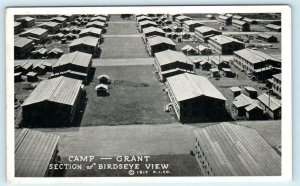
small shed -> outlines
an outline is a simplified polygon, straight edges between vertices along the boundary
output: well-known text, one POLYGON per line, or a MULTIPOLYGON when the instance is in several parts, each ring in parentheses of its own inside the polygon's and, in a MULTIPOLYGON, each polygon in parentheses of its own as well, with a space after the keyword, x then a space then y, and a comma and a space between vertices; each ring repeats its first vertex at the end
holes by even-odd
POLYGON ((232 108, 234 113, 238 116, 244 116, 246 115, 246 111, 245 108, 253 103, 253 100, 249 97, 244 94, 240 94, 239 96, 235 97, 235 98, 232 104, 232 108))
POLYGON ((203 71, 209 71, 210 70, 212 66, 210 62, 206 60, 204 60, 200 62, 200 66, 203 71))
POLYGON ((217 78, 215 77, 220 77, 220 73, 218 69, 219 68, 212 68, 210 69, 211 75, 212 77, 217 78))
POLYGON ((185 45, 185 46, 181 48, 182 52, 187 55, 196 55, 197 51, 195 48, 189 45, 185 45))
POLYGON ((262 119, 263 117, 263 110, 258 104, 254 102, 254 103, 251 104, 245 108, 246 112, 246 116, 248 120, 255 120, 262 119))
POLYGON ((247 94, 250 98, 255 99, 257 98, 257 90, 255 88, 248 86, 246 86, 245 89, 246 96, 247 94))
POLYGON ((228 89, 233 93, 233 97, 239 96, 241 93, 241 88, 237 87, 232 87, 228 89))
POLYGON ((200 58, 196 58, 198 59, 194 59, 193 62, 196 69, 199 69, 200 67, 200 62, 203 60, 200 58))
POLYGON ((182 32, 183 30, 183 28, 182 27, 174 26, 173 29, 174 32, 182 32))
POLYGON ((62 38, 61 40, 61 44, 66 44, 67 39, 66 38, 62 38))
POLYGON ((234 77, 235 76, 231 69, 229 68, 222 68, 223 75, 226 77, 234 77))
POLYGON ((21 77, 22 73, 20 72, 16 72, 18 73, 14 73, 14 82, 18 82, 22 81, 22 75, 21 77))
POLYGON ((110 79, 108 75, 104 74, 103 74, 99 76, 98 75, 98 80, 100 84, 106 84, 110 83, 110 79))
POLYGON ((30 72, 26 74, 27 78, 27 82, 36 82, 38 80, 38 76, 36 75, 39 75, 35 72, 30 72))
POLYGON ((108 95, 108 86, 104 84, 100 84, 96 86, 95 89, 98 96, 104 96, 108 95))

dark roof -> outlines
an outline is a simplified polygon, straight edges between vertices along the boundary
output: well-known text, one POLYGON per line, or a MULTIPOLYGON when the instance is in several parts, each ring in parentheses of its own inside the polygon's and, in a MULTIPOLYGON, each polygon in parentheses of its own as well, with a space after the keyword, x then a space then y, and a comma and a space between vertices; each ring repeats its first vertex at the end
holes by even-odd
POLYGON ((81 88, 82 81, 74 79, 61 76, 59 77, 42 81, 37 86, 23 103, 22 106, 26 106, 45 101, 54 102, 63 104, 68 105, 73 105, 79 92, 81 88))
POLYGON ((15 177, 43 177, 48 169, 49 164, 51 161, 56 149, 59 140, 59 136, 50 133, 46 133, 38 131, 26 129, 16 130, 15 135, 15 177))
POLYGON ((277 153, 264 139, 257 131, 248 127, 227 123, 220 123, 222 124, 212 125, 194 130, 194 134, 197 140, 209 167, 215 176, 281 176, 281 157, 277 153))
POLYGON ((170 77, 167 78, 167 82, 168 82, 177 101, 181 101, 190 99, 202 96, 204 96, 221 100, 226 100, 226 99, 218 89, 205 77, 187 73, 182 73, 184 74, 177 75, 170 77))

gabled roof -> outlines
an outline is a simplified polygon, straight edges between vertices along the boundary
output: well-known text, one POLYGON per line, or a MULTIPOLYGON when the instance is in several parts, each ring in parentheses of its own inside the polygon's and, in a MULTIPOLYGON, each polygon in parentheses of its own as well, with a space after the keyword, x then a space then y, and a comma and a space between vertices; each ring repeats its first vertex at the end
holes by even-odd
POLYGON ((192 19, 190 17, 183 15, 179 15, 181 16, 177 16, 176 19, 180 20, 185 19, 192 19))
POLYGON ((269 39, 269 38, 273 37, 278 38, 276 37, 275 36, 264 33, 258 33, 258 37, 259 36, 263 38, 269 39))
POLYGON ((50 19, 50 21, 54 21, 63 22, 67 20, 67 18, 63 17, 54 17, 50 19))
POLYGON ((278 99, 265 93, 262 94, 256 98, 267 107, 271 109, 273 111, 278 109, 281 108, 281 101, 278 99))
POLYGON ((223 35, 219 35, 211 37, 209 39, 214 41, 219 44, 222 45, 234 42, 237 43, 244 44, 244 43, 238 40, 231 37, 230 37, 223 35))
POLYGON ((253 102, 253 103, 249 105, 246 107, 245 108, 246 111, 248 112, 255 109, 259 109, 262 110, 262 108, 255 102, 253 102))
POLYGON ((182 73, 184 74, 177 75, 170 77, 167 78, 167 82, 168 82, 177 101, 182 101, 202 96, 213 98, 221 100, 226 100, 226 99, 216 87, 205 77, 187 73, 182 73))
POLYGON ((96 17, 91 18, 90 22, 91 21, 95 21, 106 22, 107 19, 105 17, 101 16, 98 16, 96 17))
POLYGON ((220 32, 215 29, 207 26, 199 26, 201 27, 197 27, 194 29, 201 33, 210 32, 211 31, 220 32))
POLYGON ((183 21, 185 22, 183 23, 190 26, 191 25, 199 24, 197 25, 204 25, 204 24, 198 21, 192 20, 183 21))
POLYGON ((163 43, 175 46, 177 45, 170 39, 165 37, 159 36, 153 36, 155 37, 151 37, 147 39, 148 44, 151 46, 157 45, 163 43))
POLYGON ((253 103, 254 100, 253 100, 249 97, 244 94, 240 94, 239 96, 235 97, 234 102, 233 100, 233 105, 237 107, 238 108, 247 106, 253 103))
POLYGON ((81 38, 75 39, 73 40, 69 46, 71 47, 74 46, 82 44, 95 47, 97 46, 99 39, 95 37, 90 36, 86 36, 81 38))
POLYGON ((164 51, 155 53, 155 56, 158 62, 161 66, 164 65, 176 62, 180 62, 192 65, 192 63, 186 55, 185 55, 181 52, 179 52, 171 50, 168 50, 164 51))
POLYGON ((153 32, 156 32, 165 33, 161 28, 150 26, 152 27, 148 27, 143 29, 143 33, 145 34, 153 32))
POLYGON ((231 23, 234 23, 239 25, 243 25, 248 24, 247 22, 240 20, 235 19, 231 21, 233 22, 231 23))
POLYGON ((62 65, 71 64, 79 66, 88 67, 92 58, 92 55, 90 54, 85 53, 77 51, 75 52, 74 52, 62 55, 58 60, 53 66, 53 67, 57 67, 62 65))
POLYGON ((267 54, 257 50, 254 50, 246 48, 247 49, 238 50, 233 53, 245 59, 251 63, 255 64, 256 63, 262 62, 267 60, 271 60, 279 62, 281 61, 267 54))
POLYGON ((105 26, 105 23, 98 21, 95 21, 87 23, 86 27, 96 25, 103 27, 105 26))
POLYGON ((102 31, 103 30, 98 28, 92 27, 88 28, 82 29, 80 33, 79 34, 79 35, 87 33, 92 33, 96 34, 101 35, 102 31))
POLYGON ((140 16, 138 17, 137 18, 137 22, 139 22, 144 19, 147 20, 154 20, 150 17, 146 16, 140 16))
POLYGON ((180 49, 183 51, 185 50, 189 51, 192 50, 196 51, 197 50, 193 47, 189 45, 186 45, 180 49))
POLYGON ((57 26, 61 24, 60 23, 54 22, 50 21, 52 22, 46 22, 39 25, 37 26, 40 27, 45 27, 43 26, 48 27, 52 27, 52 28, 57 26))
POLYGON ((41 102, 46 101, 59 103, 69 105, 73 105, 76 99, 78 94, 81 87, 82 82, 83 81, 74 79, 61 76, 56 78, 41 81, 24 102, 22 105, 22 107, 41 102))
POLYGON ((25 22, 27 22, 36 20, 35 19, 35 18, 27 16, 26 17, 22 17, 17 20, 27 21, 25 22))
POLYGON ((39 28, 34 28, 32 29, 31 29, 21 33, 20 36, 22 35, 26 35, 27 33, 31 33, 35 35, 42 35, 48 31, 47 29, 39 28))
POLYGON ((14 27, 20 26, 22 24, 19 22, 14 22, 14 27))
POLYGON ((15 133, 15 143, 14 147, 15 157, 15 177, 41 177, 45 176, 46 172, 48 171, 48 167, 55 153, 59 138, 59 136, 49 133, 26 129, 18 129, 15 133))
POLYGON ((201 128, 194 129, 194 134, 201 150, 204 156, 206 168, 212 171, 214 176, 281 176, 281 157, 264 139, 256 130, 245 126, 227 123, 220 123, 222 124, 211 125, 201 128))
POLYGON ((279 74, 272 75, 274 76, 272 77, 281 81, 281 76, 282 76, 280 72, 279 74))
POLYGON ((200 44, 200 45, 197 46, 197 48, 199 51, 210 50, 212 50, 206 46, 200 44))
POLYGON ((221 15, 217 18, 224 20, 230 19, 231 18, 223 15, 221 15))
POLYGON ((266 27, 268 28, 277 29, 281 29, 281 26, 276 25, 272 24, 267 24, 266 27))
POLYGON ((153 22, 154 21, 144 20, 146 21, 141 21, 139 24, 140 26, 150 24, 156 26, 157 26, 157 23, 153 22))
POLYGON ((17 47, 21 48, 27 45, 28 44, 32 43, 33 41, 33 40, 21 37, 20 38, 16 38, 14 42, 14 46, 17 47))

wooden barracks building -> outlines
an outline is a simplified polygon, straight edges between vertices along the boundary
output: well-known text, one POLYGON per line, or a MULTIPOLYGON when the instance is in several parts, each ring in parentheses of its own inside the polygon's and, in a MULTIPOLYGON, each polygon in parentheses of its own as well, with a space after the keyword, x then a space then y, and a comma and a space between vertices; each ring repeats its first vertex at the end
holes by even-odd
POLYGON ((215 49, 216 52, 221 55, 232 55, 234 51, 240 50, 245 48, 245 44, 242 42, 234 38, 223 35, 218 35, 216 36, 210 37, 208 41, 209 44, 208 44, 211 49, 215 49))
POLYGON ((250 24, 244 21, 240 20, 238 20, 234 19, 233 21, 232 19, 232 26, 234 30, 236 30, 244 32, 250 31, 250 24))
POLYGON ((15 177, 51 177, 55 172, 55 170, 48 169, 50 164, 59 164, 58 148, 59 136, 53 134, 27 129, 17 129, 15 132, 15 177))
POLYGON ((280 67, 281 69, 281 61, 267 54, 260 51, 250 49, 246 48, 248 49, 241 49, 243 50, 236 51, 233 53, 234 59, 234 65, 240 69, 240 70, 244 70, 247 74, 252 74, 252 77, 256 79, 257 80, 263 80, 271 78, 272 76, 273 75, 281 72, 280 67))
POLYGON ((99 38, 88 36, 84 36, 86 37, 80 37, 82 38, 75 39, 71 42, 69 46, 70 48, 70 52, 80 51, 81 52, 92 54, 93 57, 99 57, 101 52, 100 46, 99 43, 99 38))
POLYGON ((167 89, 167 93, 172 104, 179 121, 183 122, 187 122, 192 121, 196 118, 205 120, 212 117, 222 113, 226 112, 225 105, 226 98, 222 95, 212 83, 205 77, 192 74, 188 73, 184 73, 167 78, 166 85, 167 89))
POLYGON ((194 130, 195 139, 194 143, 195 147, 195 157, 203 176, 281 176, 281 157, 264 139, 256 130, 245 126, 227 123, 222 123, 220 124, 212 125, 194 130))
POLYGON ((153 56, 154 56, 155 53, 167 50, 176 50, 176 44, 169 38, 164 37, 160 36, 155 36, 147 39, 147 49, 150 55, 153 56))
POLYGON ((168 50, 164 51, 155 53, 155 66, 156 68, 161 81, 165 81, 167 79, 166 78, 179 74, 187 72, 190 73, 194 73, 193 68, 193 64, 183 53, 171 50, 168 50))
POLYGON ((21 106, 22 106, 23 125, 27 127, 64 127, 69 125, 73 121, 76 111, 81 99, 82 95, 82 82, 83 81, 66 77, 61 76, 56 78, 41 81, 35 89, 31 93, 21 106))
POLYGON ((77 51, 75 52, 74 52, 62 55, 52 67, 53 71, 53 73, 52 77, 64 76, 72 78, 81 80, 85 83, 87 82, 91 71, 92 63, 92 55, 90 54, 85 53, 77 51))
POLYGON ((213 28, 205 26, 201 26, 196 28, 195 29, 195 35, 201 42, 205 42, 206 43, 210 37, 212 37, 216 35, 220 35, 223 33, 219 31, 218 31, 213 28))

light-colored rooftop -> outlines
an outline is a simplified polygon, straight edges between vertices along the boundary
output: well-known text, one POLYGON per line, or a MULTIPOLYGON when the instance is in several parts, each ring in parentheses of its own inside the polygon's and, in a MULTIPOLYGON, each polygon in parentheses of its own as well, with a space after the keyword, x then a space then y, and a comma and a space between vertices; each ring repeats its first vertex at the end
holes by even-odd
POLYGON ((82 82, 83 81, 74 79, 61 76, 56 78, 45 80, 40 82, 36 88, 35 88, 24 102, 22 105, 22 107, 33 104, 45 101, 54 102, 63 104, 68 105, 73 105, 76 99, 81 87, 82 82))
POLYGON ((218 89, 205 77, 187 73, 182 73, 184 74, 177 75, 170 77, 167 78, 167 82, 169 83, 170 87, 172 90, 177 101, 182 101, 202 96, 213 98, 221 100, 226 100, 226 99, 218 89))

